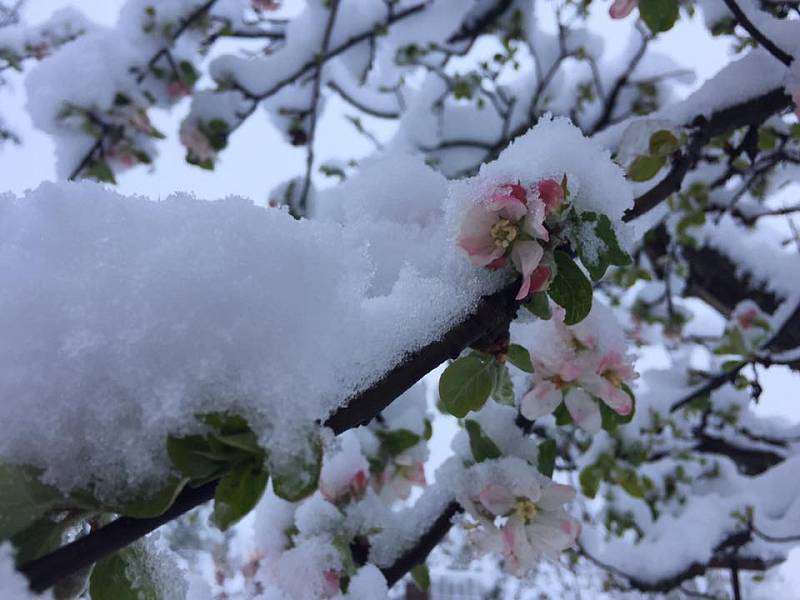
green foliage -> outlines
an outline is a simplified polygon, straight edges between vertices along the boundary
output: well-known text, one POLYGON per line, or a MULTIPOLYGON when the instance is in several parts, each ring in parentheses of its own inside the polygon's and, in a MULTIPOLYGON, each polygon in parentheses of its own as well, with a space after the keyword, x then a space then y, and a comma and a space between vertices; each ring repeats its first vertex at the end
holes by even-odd
POLYGON ((573 325, 583 320, 591 310, 592 300, 592 287, 590 282, 568 254, 562 251, 556 251, 554 255, 557 272, 548 290, 550 297, 566 311, 564 322, 568 325, 573 325))
POLYGON ((496 362, 492 356, 473 353, 453 361, 444 372, 439 381, 439 393, 443 407, 450 414, 462 418, 471 411, 480 409, 492 393, 495 385, 495 376, 496 362))
POLYGON ((647 25, 653 33, 665 32, 671 29, 677 20, 679 15, 679 5, 678 0, 639 0, 638 5, 641 18, 647 25))
POLYGON ((213 519, 215 524, 223 531, 237 522, 252 510, 263 495, 268 479, 268 474, 262 464, 257 464, 253 461, 247 461, 236 464, 224 475, 215 490, 213 519))
POLYGON ((89 588, 91 600, 160 600, 161 595, 152 579, 145 563, 146 557, 144 547, 140 544, 136 544, 115 553, 97 562, 91 574, 89 588))
POLYGON ((543 320, 549 320, 552 316, 552 314, 546 292, 538 292, 533 294, 528 302, 524 304, 525 308, 534 315, 543 320))
POLYGON ((514 406, 515 396, 513 383, 511 379, 508 367, 505 365, 498 365, 495 369, 495 379, 492 394, 492 398, 498 403, 510 406, 514 406))
POLYGON ((659 130, 652 134, 649 141, 649 151, 651 155, 656 156, 666 157, 678 151, 680 147, 680 143, 678 139, 673 133, 668 130, 659 130))
POLYGON ((32 469, 17 466, 0 464, 0 539, 7 539, 31 526, 44 516, 48 512, 68 505, 67 500, 59 490, 51 486, 41 483, 38 478, 38 473, 32 469))
POLYGON ((376 432, 379 438, 380 438, 383 446, 391 455, 399 455, 404 451, 418 444, 421 440, 420 436, 407 429, 399 429, 387 432, 383 431, 376 432))
POLYGON ((427 592, 430 588, 430 576, 428 568, 425 563, 421 563, 411 568, 411 575, 414 582, 418 588, 425 592, 427 592))
POLYGON ((479 423, 469 419, 465 421, 465 425, 469 438, 470 447, 474 460, 479 463, 485 460, 497 459, 502 457, 502 453, 492 440, 483 431, 479 423))
POLYGON ((296 502, 312 494, 317 489, 322 463, 322 448, 321 443, 315 432, 306 438, 305 447, 291 456, 280 456, 272 453, 268 458, 268 462, 273 480, 273 489, 276 495, 290 502, 296 502))
POLYGON ((595 465, 590 465, 581 470, 579 476, 579 480, 582 492, 586 496, 590 498, 594 498, 598 492, 600 484, 602 480, 602 471, 595 465))
POLYGON ((106 161, 99 159, 92 162, 85 170, 85 176, 100 182, 116 184, 116 181, 113 172, 106 161))
POLYGON ((549 439, 542 442, 538 445, 538 468, 539 472, 547 477, 552 477, 555 466, 556 449, 556 443, 554 439, 549 439))
POLYGON ((628 176, 632 181, 639 182, 648 181, 654 177, 666 163, 666 156, 640 155, 635 158, 628 168, 628 176))
POLYGON ((533 367, 529 352, 522 346, 518 344, 510 344, 507 356, 509 361, 517 368, 527 373, 533 373, 533 367))
POLYGON ((600 280, 610 265, 625 266, 631 264, 631 258, 619 245, 614 229, 609 218, 604 214, 589 211, 580 213, 579 218, 584 227, 578 241, 578 253, 583 264, 587 269, 592 279, 596 281, 600 280), (592 230, 594 240, 590 241, 584 238, 586 226, 592 230))

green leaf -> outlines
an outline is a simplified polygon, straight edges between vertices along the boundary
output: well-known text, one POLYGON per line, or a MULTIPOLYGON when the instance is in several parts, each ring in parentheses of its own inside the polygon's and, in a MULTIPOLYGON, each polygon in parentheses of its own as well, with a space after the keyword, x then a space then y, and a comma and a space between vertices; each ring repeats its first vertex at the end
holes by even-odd
POLYGON ((618 424, 618 416, 605 402, 599 401, 598 402, 601 414, 601 426, 603 430, 613 433, 617 430, 618 424))
POLYGON ((555 467, 556 447, 556 443, 554 439, 549 439, 542 442, 538 445, 538 468, 539 472, 547 477, 552 478, 553 472, 555 467))
POLYGON ((274 453, 270 453, 268 461, 273 480, 273 489, 276 495, 286 500, 293 502, 301 500, 315 491, 318 485, 322 462, 322 449, 320 441, 316 434, 312 434, 305 447, 300 452, 296 452, 289 456, 284 456, 274 453))
POLYGON ((652 134, 649 141, 649 153, 654 156, 667 157, 677 151, 680 147, 679 141, 675 135, 668 130, 659 130, 652 134))
POLYGON ((261 463, 257 461, 249 461, 235 465, 220 481, 215 491, 213 519, 218 528, 224 531, 237 522, 251 511, 263 495, 268 479, 268 474, 261 463))
POLYGON ((615 475, 616 482, 631 496, 637 498, 641 498, 644 496, 644 492, 642 488, 638 477, 635 471, 630 468, 621 468, 616 470, 615 475))
POLYGON ((666 156, 640 155, 631 163, 628 169, 628 176, 632 181, 639 182, 648 181, 654 177, 666 163, 666 156))
POLYGON ((399 429, 387 432, 379 432, 378 434, 381 439, 382 444, 391 455, 398 455, 404 451, 416 445, 421 441, 421 437, 410 430, 404 429, 399 429))
POLYGON ((51 510, 62 507, 67 505, 65 497, 58 489, 40 482, 35 471, 24 467, 0 464, 0 540, 6 539, 29 527, 51 510))
POLYGON ((19 532, 10 539, 16 550, 15 562, 19 565, 38 558, 55 550, 63 544, 63 537, 67 530, 76 524, 76 519, 68 518, 57 522, 48 517, 44 516, 25 529, 19 532))
POLYGON ((226 411, 214 412, 198 415, 198 418, 217 433, 223 435, 229 435, 252 432, 245 418, 235 413, 226 411))
POLYGON ((510 406, 514 406, 515 396, 513 383, 511 379, 508 367, 505 365, 499 365, 495 370, 495 381, 494 388, 492 392, 492 398, 498 403, 510 406))
POLYGON ((100 182, 104 182, 116 184, 116 181, 113 172, 109 166, 108 163, 103 160, 96 160, 89 165, 85 172, 86 176, 100 182))
POLYGON ((602 477, 602 474, 596 465, 591 465, 584 468, 580 473, 579 477, 582 493, 589 498, 594 498, 598 492, 602 477))
POLYGON ((562 251, 556 251, 554 255, 557 272, 548 290, 549 295, 554 301, 565 309, 566 313, 564 321, 565 325, 572 325, 581 321, 587 316, 591 309, 592 301, 592 287, 590 282, 568 254, 562 251))
POLYGON ((206 480, 222 474, 225 469, 225 462, 209 458, 212 454, 208 442, 202 435, 191 435, 180 438, 173 436, 168 436, 167 443, 167 452, 174 466, 184 475, 192 481, 206 480))
POLYGON ((439 392, 442 403, 447 412, 461 419, 472 410, 478 410, 482 407, 493 391, 495 360, 489 356, 484 358, 474 353, 458 359, 449 365, 442 375, 439 381, 439 392))
POLYGON ((648 26, 653 33, 665 32, 671 29, 677 20, 679 15, 679 7, 678 0, 639 0, 638 5, 641 18, 648 26))
POLYGON ((778 138, 775 130, 770 127, 763 127, 758 132, 758 148, 762 151, 768 151, 774 149, 778 142, 778 138))
POLYGON ((430 576, 428 568, 425 563, 421 563, 411 568, 411 575, 413 580, 419 589, 426 592, 430 589, 430 576))
POLYGON ((128 517, 141 518, 152 518, 163 514, 173 503, 175 499, 188 482, 187 478, 172 477, 159 489, 141 494, 133 500, 125 504, 120 510, 116 511, 128 517))
POLYGON ((533 365, 528 350, 519 344, 510 344, 508 352, 508 359, 514 366, 523 371, 529 373, 533 373, 533 365))
POLYGON ((554 414, 556 421, 556 426, 564 426, 573 423, 573 419, 566 406, 563 401, 555 410, 553 414, 554 414))
POLYGON ((609 218, 603 214, 587 211, 579 215, 581 223, 591 229, 594 239, 588 239, 584 226, 578 240, 578 253, 582 262, 589 272, 592 279, 596 281, 602 278, 610 265, 625 266, 631 264, 631 258, 619 245, 614 229, 609 218))
POLYGON ((524 306, 527 310, 537 317, 543 320, 549 320, 552 316, 552 314, 546 292, 537 292, 532 295, 531 298, 524 306))
POLYGON ((489 459, 497 459, 502 457, 502 453, 492 440, 483 431, 479 423, 469 419, 465 421, 465 425, 469 438, 470 447, 474 460, 479 463, 489 459))
POLYGON ((181 77, 190 87, 194 85, 199 78, 198 74, 192 63, 186 60, 181 60, 178 65, 181 73, 181 77))
POLYGON ((144 548, 140 543, 119 551, 97 562, 90 577, 89 591, 91 600, 160 600, 161 596, 152 578, 146 563, 147 558, 144 548))

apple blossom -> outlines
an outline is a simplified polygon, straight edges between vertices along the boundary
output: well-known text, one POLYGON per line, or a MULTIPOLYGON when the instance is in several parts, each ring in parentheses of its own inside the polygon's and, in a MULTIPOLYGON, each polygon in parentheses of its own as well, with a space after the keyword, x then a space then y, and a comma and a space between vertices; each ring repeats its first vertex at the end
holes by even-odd
POLYGON ((601 348, 594 333, 584 325, 580 327, 570 327, 563 324, 563 311, 555 308, 552 326, 561 351, 551 354, 532 351, 531 356, 533 367, 533 384, 530 391, 521 399, 520 410, 526 418, 534 420, 554 411, 562 402, 577 425, 590 432, 599 431, 601 424, 601 415, 597 400, 601 401, 622 417, 631 413, 633 407, 631 398, 625 388, 627 383, 638 377, 632 366, 630 358, 615 350, 601 348))
POLYGON ((542 558, 557 559, 559 553, 573 545, 580 531, 580 525, 565 512, 563 505, 575 498, 575 490, 570 486, 555 483, 540 474, 526 461, 517 457, 507 457, 497 460, 489 460, 472 466, 463 474, 462 489, 457 490, 457 498, 474 522, 468 526, 476 543, 484 550, 501 552, 506 559, 505 568, 516 574, 524 574, 542 558))

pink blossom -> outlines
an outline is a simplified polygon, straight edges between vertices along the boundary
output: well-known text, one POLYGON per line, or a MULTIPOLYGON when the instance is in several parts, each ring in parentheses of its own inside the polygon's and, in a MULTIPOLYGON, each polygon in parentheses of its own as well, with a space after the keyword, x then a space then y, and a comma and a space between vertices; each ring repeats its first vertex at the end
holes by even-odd
POLYGON ((339 595, 340 591, 340 579, 338 573, 332 570, 327 570, 323 573, 324 587, 324 591, 325 597, 332 598, 339 595))
POLYGON ((493 515, 498 516, 503 516, 508 514, 513 509, 515 500, 513 496, 508 489, 496 484, 491 484, 484 488, 479 495, 479 501, 487 511, 493 515))
POLYGON ((621 19, 627 17, 638 3, 638 0, 614 0, 609 10, 609 15, 614 19, 621 19))
POLYGON ((251 4, 256 10, 272 11, 276 10, 280 8, 280 0, 251 0, 251 4))

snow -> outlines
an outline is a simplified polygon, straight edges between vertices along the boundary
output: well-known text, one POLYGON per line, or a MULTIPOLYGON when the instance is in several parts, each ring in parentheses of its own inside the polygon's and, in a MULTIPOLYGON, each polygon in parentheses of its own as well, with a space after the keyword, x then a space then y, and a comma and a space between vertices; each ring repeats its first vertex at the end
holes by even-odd
MULTIPOLYGON (((482 294, 492 290, 498 279, 483 276, 458 254, 439 219, 423 228, 390 218, 358 213, 353 219, 297 221, 281 210, 260 208, 238 198, 206 203, 178 193, 161 202, 122 197, 95 184, 44 184, 22 198, 4 196, 0 211, 1 347, 0 393, 17 401, 1 405, 3 428, 0 455, 5 460, 45 467, 45 478, 67 489, 84 483, 88 471, 108 493, 167 473, 163 445, 167 434, 191 431, 194 413, 229 410, 245 415, 268 447, 289 451, 297 446, 295 432, 326 416, 411 351, 436 338, 470 309, 482 294)), ((418 188, 405 186, 421 206, 441 206, 442 187, 427 187, 424 176, 418 188)), ((378 182, 367 173, 363 186, 376 195, 406 179, 378 182)), ((414 176, 425 166, 405 164, 414 176)))

